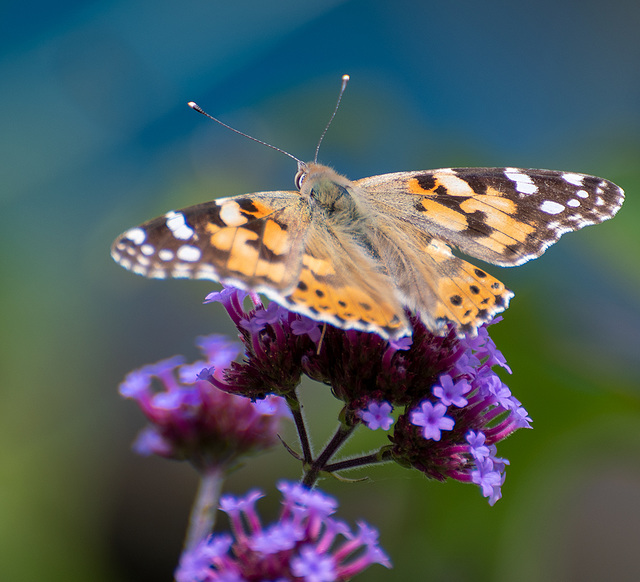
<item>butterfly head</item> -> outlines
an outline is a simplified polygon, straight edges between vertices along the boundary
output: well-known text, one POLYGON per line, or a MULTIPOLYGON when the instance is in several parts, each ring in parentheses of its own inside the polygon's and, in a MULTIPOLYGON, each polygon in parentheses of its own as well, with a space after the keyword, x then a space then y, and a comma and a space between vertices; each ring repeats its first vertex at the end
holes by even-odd
POLYGON ((298 163, 298 171, 295 177, 295 183, 299 190, 302 197, 308 200, 313 200, 322 207, 333 212, 340 209, 336 207, 336 202, 344 197, 347 193, 352 184, 348 179, 335 172, 332 168, 314 162, 298 163))

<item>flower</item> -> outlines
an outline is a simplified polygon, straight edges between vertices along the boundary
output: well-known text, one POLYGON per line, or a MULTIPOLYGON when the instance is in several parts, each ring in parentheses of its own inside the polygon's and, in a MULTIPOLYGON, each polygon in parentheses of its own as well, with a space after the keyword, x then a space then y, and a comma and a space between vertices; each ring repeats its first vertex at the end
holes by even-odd
POLYGON ((378 544, 378 531, 359 521, 355 533, 342 521, 332 517, 338 507, 335 499, 317 490, 311 490, 299 484, 283 481, 277 485, 283 496, 282 508, 278 521, 268 526, 263 526, 255 506, 263 494, 255 489, 243 497, 224 496, 220 502, 220 509, 228 514, 233 534, 217 534, 209 536, 194 548, 183 553, 175 577, 177 582, 241 581, 245 580, 327 582, 348 580, 376 562, 390 568, 391 562, 378 544))
POLYGON ((433 388, 431 397, 408 409, 408 414, 399 415, 391 439, 393 443, 388 454, 403 466, 416 468, 429 477, 441 480, 448 478, 477 485, 492 506, 501 496, 501 487, 504 482, 504 470, 509 462, 496 456, 496 444, 520 428, 530 428, 531 420, 522 405, 512 394, 492 368, 497 365, 509 370, 503 357, 489 336, 485 326, 480 328, 477 337, 458 339, 460 350, 455 361, 446 374, 442 374, 433 388))
POLYGON ((437 441, 441 440, 441 431, 445 430, 450 431, 454 425, 454 420, 446 416, 447 407, 440 403, 434 405, 428 401, 423 401, 420 405, 419 409, 413 410, 410 414, 411 424, 419 427, 423 427, 422 434, 425 439, 437 441))
POLYGON ((210 295, 206 301, 222 301, 238 329, 245 348, 244 361, 231 363, 222 376, 212 374, 205 377, 220 389, 256 398, 271 393, 286 396, 292 402, 302 374, 330 386, 333 394, 345 404, 340 414, 341 436, 331 443, 342 443, 357 424, 364 424, 372 430, 392 428, 388 443, 370 454, 333 463, 328 461, 336 450, 326 451, 324 465, 314 464, 308 453, 304 460, 313 466, 307 483, 311 484, 322 471, 337 471, 391 460, 438 480, 453 479, 478 485, 491 504, 499 498, 507 462, 496 457, 494 445, 520 428, 530 428, 531 418, 494 370, 497 365, 510 373, 504 357, 490 337, 487 324, 480 327, 475 337, 459 337, 452 325, 444 335, 435 335, 426 328, 417 314, 406 313, 413 327, 412 337, 389 342, 377 334, 336 328, 288 311, 272 302, 266 309, 256 295, 226 287, 222 292, 210 295), (468 434, 484 440, 477 450, 467 439, 468 434), (253 306, 246 311, 243 303, 249 296, 253 306), (395 423, 389 412, 394 409, 400 411, 395 423), (489 454, 480 455, 483 446, 489 447, 489 454))
POLYGON ((284 396, 291 394, 299 384, 302 372, 302 355, 314 352, 321 335, 318 322, 297 314, 290 312, 273 302, 265 308, 257 294, 245 292, 226 286, 222 291, 209 294, 204 303, 221 302, 238 329, 241 340, 246 350, 243 363, 232 362, 225 371, 224 377, 212 376, 208 378, 213 385, 227 392, 244 395, 254 399, 264 398, 266 394, 274 394, 284 396), (254 307, 245 312, 243 303, 248 296, 254 307))
POLYGON ((432 391, 434 396, 438 398, 443 405, 448 406, 453 404, 458 407, 465 407, 469 402, 462 396, 471 390, 471 386, 464 377, 455 383, 449 374, 440 375, 439 384, 434 386, 432 391))
POLYGON ((386 431, 389 430, 390 426, 393 424, 394 420, 390 415, 392 408, 391 404, 385 401, 381 403, 374 402, 370 402, 365 410, 358 411, 359 416, 369 429, 374 430, 381 428, 386 431))
POLYGON ((198 338, 196 342, 206 359, 186 365, 183 357, 176 356, 129 373, 120 386, 120 395, 136 401, 151 424, 140 433, 133 448, 142 455, 156 454, 168 458, 188 460, 199 469, 232 464, 241 456, 276 445, 281 418, 290 414, 282 398, 271 396, 258 403, 252 403, 249 399, 218 390, 205 378, 222 378, 231 361, 239 353, 239 346, 217 335, 198 338))

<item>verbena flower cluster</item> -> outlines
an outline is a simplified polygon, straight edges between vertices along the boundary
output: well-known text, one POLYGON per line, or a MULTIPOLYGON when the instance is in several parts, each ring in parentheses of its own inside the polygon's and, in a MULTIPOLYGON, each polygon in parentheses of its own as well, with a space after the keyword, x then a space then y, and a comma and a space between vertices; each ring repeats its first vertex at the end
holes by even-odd
POLYGON ((201 370, 207 370, 207 376, 220 376, 240 351, 240 346, 219 335, 198 338, 196 342, 205 359, 186 365, 182 356, 176 356, 131 372, 120 386, 120 394, 136 401, 151 424, 139 434, 133 449, 143 455, 153 454, 179 460, 188 460, 201 471, 214 467, 229 466, 245 455, 269 448, 278 442, 277 436, 282 418, 291 416, 282 398, 271 396, 253 403, 247 398, 218 390, 208 381, 200 378, 201 370))
POLYGON ((312 491, 301 485, 282 481, 277 485, 283 496, 282 509, 278 521, 268 527, 264 527, 254 505, 263 494, 255 489, 242 498, 223 496, 219 508, 228 515, 234 537, 227 534, 212 535, 203 540, 193 549, 183 553, 175 578, 177 582, 208 582, 219 581, 230 582, 278 580, 285 581, 326 582, 348 580, 375 562, 391 568, 390 560, 378 545, 378 532, 363 522, 358 522, 356 531, 352 532, 346 523, 332 517, 338 507, 335 499, 317 491, 312 491))
MULTIPOLYGON (((496 365, 510 372, 503 356, 489 336, 486 324, 480 328, 476 337, 457 338, 454 328, 445 337, 432 334, 415 315, 408 314, 413 326, 413 337, 389 342, 376 334, 326 327, 312 319, 293 313, 272 302, 266 308, 256 295, 230 288, 208 295, 206 302, 221 302, 239 330, 245 349, 243 362, 233 361, 222 376, 211 371, 202 373, 216 388, 257 399, 271 393, 291 398, 303 374, 330 386, 334 395, 345 403, 341 420, 350 427, 362 423, 373 429, 391 430, 389 444, 381 448, 367 463, 393 460, 404 466, 417 469, 427 476, 439 480, 449 478, 477 484, 492 505, 500 498, 506 461, 496 456, 496 444, 519 428, 530 427, 530 419, 526 411, 493 369, 496 365), (253 305, 245 310, 247 295, 253 305), (396 420, 390 413, 394 410, 400 411, 396 420)), ((358 462, 340 465, 341 470, 356 467, 358 462)))
POLYGON ((190 461, 201 472, 201 487, 192 513, 186 545, 176 575, 177 582, 259 582, 297 580, 308 582, 345 581, 375 562, 390 567, 389 560, 379 547, 377 531, 360 522, 355 532, 332 516, 337 506, 335 500, 311 488, 322 475, 391 461, 442 482, 448 478, 477 485, 492 506, 500 497, 508 460, 498 457, 496 444, 520 428, 530 428, 530 417, 493 368, 511 371, 483 325, 475 338, 457 336, 453 328, 440 337, 428 331, 418 316, 407 313, 413 328, 412 337, 389 342, 376 334, 335 328, 287 310, 272 302, 265 307, 258 295, 227 287, 208 296, 205 303, 221 302, 237 328, 242 346, 215 335, 196 340, 204 359, 188 365, 182 357, 172 357, 130 373, 119 388, 122 395, 136 401, 149 421, 134 445, 137 452, 190 461), (211 534, 222 477, 240 460, 277 444, 282 418, 293 418, 299 436, 301 453, 284 446, 302 461, 305 473, 301 484, 280 483, 284 506, 278 522, 264 528, 254 506, 262 494, 254 491, 243 498, 223 497, 219 507, 229 515, 234 536, 211 534), (343 404, 336 433, 320 454, 313 453, 296 391, 303 375, 326 385, 343 404), (377 449, 360 456, 336 461, 335 454, 359 425, 386 433, 377 449))

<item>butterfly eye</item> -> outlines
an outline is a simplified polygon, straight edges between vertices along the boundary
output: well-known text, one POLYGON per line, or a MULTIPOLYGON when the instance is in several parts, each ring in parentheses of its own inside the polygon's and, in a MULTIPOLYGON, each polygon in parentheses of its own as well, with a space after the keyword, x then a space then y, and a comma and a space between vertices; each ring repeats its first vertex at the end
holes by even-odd
POLYGON ((306 170, 300 170, 296 173, 294 181, 295 182, 295 186, 300 190, 302 186, 302 184, 307 175, 307 174, 306 170))

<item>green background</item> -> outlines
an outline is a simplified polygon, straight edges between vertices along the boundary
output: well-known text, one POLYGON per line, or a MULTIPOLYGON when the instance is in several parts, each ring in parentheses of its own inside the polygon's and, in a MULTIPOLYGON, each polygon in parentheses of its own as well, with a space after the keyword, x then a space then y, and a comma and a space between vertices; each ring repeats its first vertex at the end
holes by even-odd
MULTIPOLYGON (((354 179, 387 172, 467 165, 541 167, 602 175, 627 191, 626 203, 614 221, 566 237, 541 259, 514 270, 491 268, 517 295, 493 335, 515 373, 505 381, 533 416, 535 431, 520 431, 498 448, 511 461, 501 501, 491 509, 475 487, 431 482, 396 465, 368 472, 372 479, 360 484, 324 482, 324 488, 339 497, 344 519, 365 519, 381 529, 381 542, 395 564, 391 572, 375 566, 362 580, 505 581, 640 579, 640 387, 640 272, 638 222, 640 215, 640 5, 632 0, 447 2, 306 0, 152 2, 148 0, 32 2, 3 1, 0 5, 1 330, 0 375, 0 580, 126 581, 169 580, 176 561, 196 480, 189 466, 135 456, 128 447, 144 420, 134 404, 119 399, 116 386, 130 369, 180 352, 195 358, 195 335, 233 330, 220 307, 200 305, 214 283, 145 280, 120 269, 109 257, 109 244, 121 231, 164 212, 217 197, 263 190, 291 189, 295 167, 288 158, 212 124, 185 106, 192 99, 230 124, 308 160, 335 101, 342 73, 352 75, 343 105, 323 145, 319 159, 354 179)), ((277 477, 297 478, 299 467, 283 450, 277 450, 235 472, 226 489, 239 494, 256 485, 272 493, 277 477)), ((308 385, 304 395, 318 446, 332 432, 337 405, 324 387, 308 385)), ((380 441, 377 432, 353 441, 352 452, 380 441)), ((274 506, 263 501, 264 514, 273 516, 274 506)))

